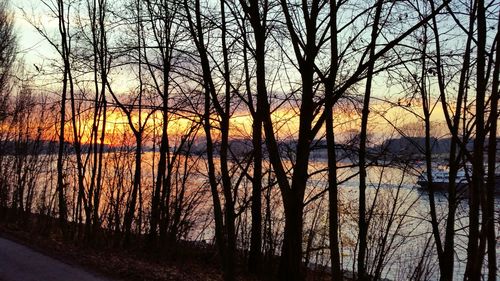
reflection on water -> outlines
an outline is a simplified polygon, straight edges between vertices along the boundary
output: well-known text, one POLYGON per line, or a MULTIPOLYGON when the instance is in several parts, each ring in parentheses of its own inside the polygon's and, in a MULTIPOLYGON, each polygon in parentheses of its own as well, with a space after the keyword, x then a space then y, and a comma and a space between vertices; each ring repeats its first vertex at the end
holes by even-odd
MULTIPOLYGON (((431 232, 428 197, 425 191, 418 189, 416 183, 419 171, 407 166, 395 167, 371 166, 368 170, 367 204, 369 224, 367 261, 368 271, 373 274, 380 270, 381 277, 396 280, 405 280, 415 273, 416 267, 429 271, 428 278, 434 278, 438 268, 431 232)), ((175 227, 179 234, 179 239, 198 240, 213 242, 212 202, 206 174, 207 164, 202 156, 180 156, 172 167, 172 186, 169 203, 172 213, 179 211, 175 227)), ((329 265, 328 239, 328 204, 326 162, 316 161, 311 163, 309 171, 311 175, 305 197, 304 228, 304 259, 313 267, 329 265)), ((103 185, 99 209, 102 225, 110 229, 119 229, 131 190, 134 172, 134 151, 116 151, 104 154, 103 185)), ((339 197, 341 249, 343 268, 354 272, 357 246, 358 189, 359 181, 356 175, 357 169, 350 163, 339 163, 339 197)), ((279 254, 284 224, 284 218, 279 191, 271 173, 267 170, 264 177, 263 204, 263 251, 269 255, 279 254)), ((30 196, 34 198, 33 211, 50 214, 56 212, 55 193, 56 181, 55 156, 46 155, 38 160, 42 167, 31 183, 34 188, 30 196)), ((152 190, 155 184, 158 155, 148 151, 142 155, 142 175, 135 229, 142 232, 148 231, 152 190)), ((237 220, 238 242, 241 248, 248 249, 250 237, 250 207, 251 182, 244 176, 237 190, 236 210, 239 215, 237 220)), ((468 216, 467 202, 461 201, 457 211, 456 220, 455 277, 461 277, 465 269, 468 216)), ((75 173, 76 164, 74 157, 67 157, 66 170, 67 197, 73 220, 79 219, 75 173)), ((436 197, 438 219, 444 227, 447 211, 447 195, 439 192, 436 197)), ((233 178, 238 179, 241 171, 234 162, 233 178)), ((88 172, 85 177, 85 186, 89 186, 92 176, 88 172)), ((86 164, 91 165, 92 157, 86 164)), ((264 163, 264 167, 269 167, 269 163, 264 163)))
MULTIPOLYGON (((373 274, 377 265, 370 263, 385 255, 384 262, 385 269, 383 277, 393 280, 408 280, 419 261, 426 264, 431 271, 425 280, 436 280, 438 271, 437 260, 431 234, 430 213, 430 205, 427 191, 422 189, 416 184, 418 175, 423 172, 422 168, 414 169, 408 166, 394 167, 373 166, 368 168, 367 206, 370 223, 368 238, 368 251, 367 256, 368 271, 373 274)), ((344 267, 355 272, 355 264, 357 235, 358 197, 359 178, 355 177, 340 185, 339 197, 341 213, 340 217, 342 232, 344 267)), ((454 272, 455 278, 459 279, 463 277, 465 270, 467 239, 468 231, 468 203, 466 199, 461 199, 458 205, 455 222, 455 263, 454 272)), ((437 192, 435 197, 437 216, 440 223, 443 238, 448 206, 448 194, 444 192, 437 192)), ((311 180, 310 194, 314 194, 317 188, 326 188, 326 175, 311 180)), ((347 178, 356 173, 357 169, 349 167, 340 173, 339 180, 347 178)), ((315 169, 325 168, 325 163, 316 162, 311 166, 315 169)), ((327 201, 318 207, 325 209, 324 222, 327 223, 327 201)), ((500 198, 496 197, 496 206, 500 206, 500 198)), ((497 234, 500 229, 500 224, 497 223, 497 234)), ((498 244, 496 251, 500 251, 498 244)))

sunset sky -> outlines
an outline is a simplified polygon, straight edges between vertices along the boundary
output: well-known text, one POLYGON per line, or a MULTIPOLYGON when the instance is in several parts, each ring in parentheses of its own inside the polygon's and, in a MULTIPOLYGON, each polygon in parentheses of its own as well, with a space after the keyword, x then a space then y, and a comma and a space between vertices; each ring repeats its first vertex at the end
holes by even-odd
MULTIPOLYGON (((32 25, 42 25, 47 34, 56 39, 58 35, 57 23, 50 15, 46 7, 37 1, 25 0, 19 0, 12 4, 14 12, 19 45, 19 57, 24 59, 26 70, 34 75, 34 84, 55 92, 59 84, 60 74, 52 75, 50 73, 54 60, 59 58, 53 48, 32 25)), ((394 134, 393 124, 403 128, 407 124, 414 124, 420 122, 418 118, 409 111, 413 111, 421 115, 421 109, 416 105, 410 105, 405 110, 379 100, 372 103, 370 130, 375 138, 383 141, 383 138, 394 134)), ((286 106, 276 111, 272 116, 277 122, 278 136, 282 138, 293 138, 297 136, 298 126, 298 115, 290 106, 286 106)), ((252 119, 249 113, 238 109, 231 120, 231 136, 235 138, 242 138, 251 136, 251 125, 252 119)), ((128 126, 127 118, 117 109, 108 112, 107 137, 105 143, 113 144, 113 135, 128 131, 128 126)), ((336 121, 339 125, 336 129, 339 134, 359 127, 359 115, 339 111, 336 117, 336 121)), ((119 75, 111 77, 115 91, 124 93, 136 87, 134 80, 122 71, 119 75)), ((374 81, 374 96, 381 99, 394 96, 397 91, 387 87, 383 77, 374 81)), ((190 125, 190 120, 176 117, 169 126, 171 134, 183 134, 190 125)), ((434 109, 431 118, 434 123, 443 123, 443 115, 441 106, 439 103, 434 109)), ((161 124, 159 114, 155 114, 149 120, 148 126, 161 124)), ((89 127, 91 120, 87 120, 89 124, 82 120, 82 126, 89 127)), ((82 142, 88 141, 88 136, 82 135, 82 142)), ((137 113, 134 122, 137 123, 137 113)), ((440 134, 436 130, 435 134, 440 134)), ((319 137, 323 134, 320 132, 319 137)))

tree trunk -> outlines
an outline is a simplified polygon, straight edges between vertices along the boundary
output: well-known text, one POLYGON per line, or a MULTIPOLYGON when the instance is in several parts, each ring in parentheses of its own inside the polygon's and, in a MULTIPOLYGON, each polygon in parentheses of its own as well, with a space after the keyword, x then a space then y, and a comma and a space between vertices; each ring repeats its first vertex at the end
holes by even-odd
POLYGON ((368 279, 365 262, 367 247, 367 242, 368 222, 366 219, 366 174, 366 154, 367 132, 369 111, 371 91, 371 87, 374 70, 374 63, 373 58, 375 53, 376 41, 378 33, 378 28, 383 2, 382 0, 377 1, 375 16, 372 29, 371 37, 369 62, 362 114, 360 137, 359 158, 359 177, 360 181, 359 188, 359 213, 358 226, 359 230, 358 238, 359 242, 358 257, 358 265, 357 269, 358 279, 362 281, 368 279))
POLYGON ((290 194, 290 196, 285 204, 285 223, 284 236, 279 269, 279 280, 299 281, 305 278, 303 270, 302 257, 302 246, 303 202, 294 194, 290 194))
MULTIPOLYGON (((261 197, 262 187, 262 107, 263 99, 267 99, 265 60, 266 23, 265 19, 262 19, 259 7, 259 1, 251 0, 248 7, 245 2, 241 1, 240 2, 250 20, 252 26, 255 39, 255 60, 256 64, 257 96, 256 109, 253 111, 253 105, 249 105, 253 116, 252 137, 254 164, 253 170, 252 189, 252 209, 251 244, 249 258, 249 271, 255 274, 259 272, 262 260, 262 217, 261 215, 262 201, 261 197)), ((248 74, 248 63, 246 62, 245 68, 248 74)), ((267 15, 266 7, 262 14, 267 15)), ((249 103, 252 102, 251 96, 249 96, 249 103)), ((250 87, 249 80, 246 87, 250 87)), ((246 40, 244 44, 249 44, 246 40)))
MULTIPOLYGON (((65 143, 65 124, 67 88, 68 80, 68 70, 65 63, 63 78, 63 83, 61 99, 61 112, 59 139, 59 145, 57 163, 57 185, 59 209, 59 223, 64 235, 66 235, 67 227, 66 223, 67 219, 67 207, 65 195, 65 188, 63 166, 63 162, 65 143)), ((62 0, 58 0, 57 5, 58 5, 59 29, 61 36, 61 40, 63 48, 63 57, 67 50, 64 46, 67 46, 66 25, 64 11, 64 4, 62 0)))
POLYGON ((337 5, 336 1, 330 1, 330 24, 331 44, 330 75, 325 83, 325 94, 326 98, 325 107, 325 128, 327 145, 328 161, 328 182, 329 216, 329 245, 331 264, 331 275, 332 280, 343 280, 343 276, 341 268, 339 236, 339 222, 338 199, 337 169, 335 140, 333 116, 333 95, 338 66, 338 59, 337 24, 337 5))
POLYGON ((479 215, 484 183, 484 160, 485 124, 484 120, 486 87, 487 83, 485 74, 486 60, 486 13, 484 5, 484 0, 477 0, 477 32, 478 36, 477 41, 477 55, 476 108, 475 116, 476 120, 476 133, 474 143, 472 181, 472 185, 470 189, 469 214, 469 237, 467 248, 467 262, 465 275, 465 279, 471 281, 479 281, 481 277, 481 270, 483 258, 479 248, 480 228, 479 215))
POLYGON ((142 143, 142 131, 136 134, 135 168, 133 183, 133 188, 131 194, 131 198, 129 201, 127 209, 124 220, 124 240, 123 245, 126 247, 130 246, 130 240, 131 236, 132 224, 134 219, 138 193, 140 187, 141 173, 141 165, 142 143))
POLYGON ((498 110, 500 75, 500 52, 499 48, 500 40, 500 15, 499 18, 496 37, 497 46, 495 52, 496 56, 493 73, 492 91, 490 101, 491 106, 489 119, 490 121, 490 125, 488 147, 488 160, 487 187, 486 195, 487 195, 486 205, 484 209, 485 224, 488 247, 487 249, 488 257, 488 281, 492 281, 496 280, 497 272, 497 253, 496 244, 497 242, 495 230, 495 193, 496 185, 498 184, 496 174, 497 139, 498 117, 498 110))
POLYGON ((166 169, 168 144, 167 125, 168 121, 165 100, 163 106, 164 111, 162 112, 163 116, 162 133, 160 146, 159 153, 159 160, 158 164, 156 182, 152 198, 151 205, 150 231, 149 236, 149 242, 151 247, 156 247, 156 242, 157 236, 158 224, 160 220, 160 215, 161 211, 160 207, 161 191, 162 191, 166 175, 166 169))
POLYGON ((249 271, 253 273, 258 273, 260 268, 261 262, 262 236, 262 219, 261 215, 262 201, 261 197, 262 187, 262 123, 259 115, 260 111, 257 109, 253 122, 253 131, 252 136, 253 150, 254 164, 253 168, 252 191, 252 201, 251 212, 252 216, 251 229, 251 243, 249 257, 249 271))

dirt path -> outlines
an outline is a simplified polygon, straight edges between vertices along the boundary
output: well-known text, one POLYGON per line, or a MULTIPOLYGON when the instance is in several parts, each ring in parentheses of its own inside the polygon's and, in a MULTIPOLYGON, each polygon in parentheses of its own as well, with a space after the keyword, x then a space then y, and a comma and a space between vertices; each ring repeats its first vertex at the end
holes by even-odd
POLYGON ((111 280, 89 272, 81 268, 73 265, 70 265, 56 259, 46 256, 27 247, 22 245, 0 237, 0 281, 78 281, 86 281, 111 280))

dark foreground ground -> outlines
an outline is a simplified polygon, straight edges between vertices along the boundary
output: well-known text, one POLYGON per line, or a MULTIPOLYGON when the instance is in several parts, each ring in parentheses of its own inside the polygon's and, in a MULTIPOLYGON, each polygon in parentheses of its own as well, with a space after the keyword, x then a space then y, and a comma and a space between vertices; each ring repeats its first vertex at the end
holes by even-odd
MULTIPOLYGON (((219 259, 213 245, 182 242, 173 249, 163 250, 145 248, 143 241, 145 237, 135 237, 130 247, 124 248, 114 244, 110 238, 105 239, 101 238, 91 243, 82 241, 86 240, 76 234, 64 240, 53 219, 33 215, 25 220, 30 222, 21 223, 17 220, 0 219, 0 281, 61 280, 75 281, 100 280, 113 280, 136 281, 142 280, 155 281, 174 281, 223 280, 219 259)), ((249 274, 246 270, 245 258, 237 258, 236 279, 243 281, 254 281, 258 280, 267 281, 273 280, 278 259, 274 258, 267 261, 257 276, 249 274)), ((317 270, 309 269, 307 275, 306 281, 318 281, 331 280, 327 269, 317 270)), ((352 280, 346 272, 345 280, 352 280)), ((73 228, 79 227, 74 224, 73 228)))
MULTIPOLYGON (((142 254, 140 250, 131 250, 115 249, 104 247, 89 246, 82 243, 61 240, 55 235, 48 235, 25 229, 14 224, 8 224, 0 222, 0 281, 61 280, 66 280, 70 281, 77 280, 85 281, 90 280, 115 280, 136 281, 141 280, 160 281, 222 280, 222 275, 217 265, 217 257, 211 254, 204 255, 197 257, 187 257, 165 259, 142 254)), ((255 280, 255 279, 239 275, 239 280, 255 280)))
POLYGON ((0 237, 0 280, 5 281, 34 281, 43 280, 62 281, 69 280, 92 281, 104 281, 109 279, 94 273, 88 271, 76 265, 68 264, 38 252, 21 244, 0 237))

